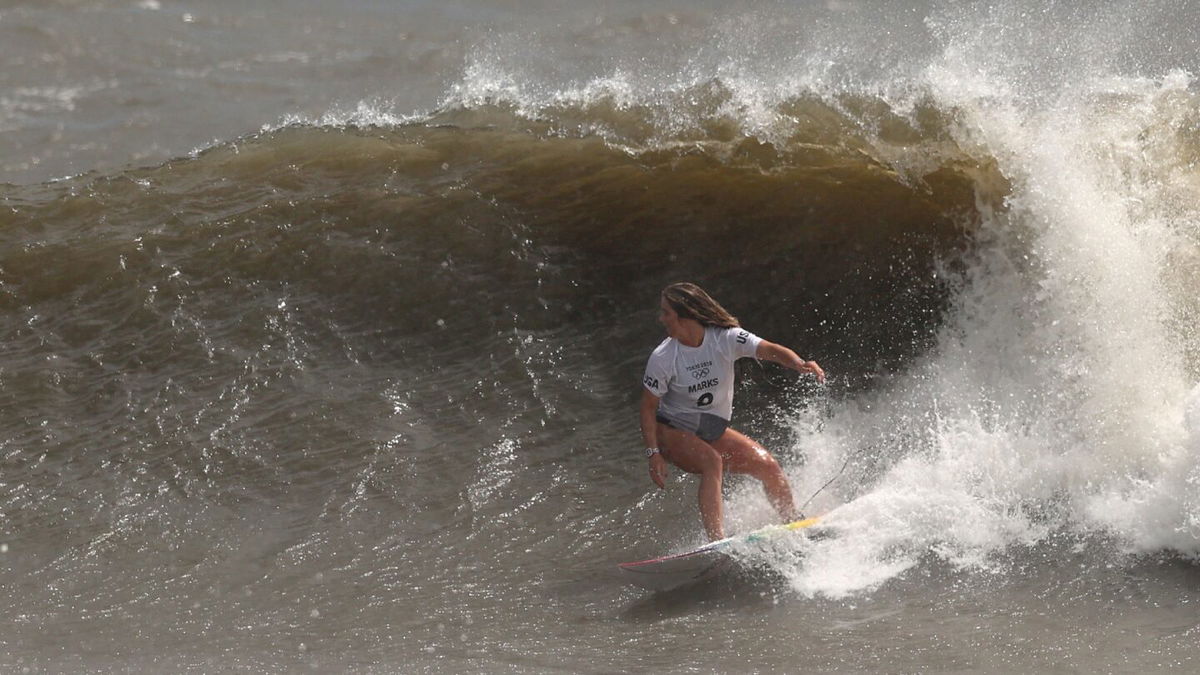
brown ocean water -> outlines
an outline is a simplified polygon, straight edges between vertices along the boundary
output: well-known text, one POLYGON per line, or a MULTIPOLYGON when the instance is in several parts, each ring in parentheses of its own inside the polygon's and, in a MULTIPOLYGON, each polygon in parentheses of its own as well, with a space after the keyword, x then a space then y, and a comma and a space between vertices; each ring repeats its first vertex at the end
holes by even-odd
MULTIPOLYGON (((264 2, 235 7, 215 2, 0 2, 0 410, 0 669, 16 672, 877 672, 1142 672, 1196 667, 1200 465, 1198 156, 1193 7, 1185 3, 1076 5, 600 3, 264 2), (768 365, 741 364, 734 423, 772 448, 834 536, 761 553, 741 572, 683 592, 653 596, 623 585, 613 565, 698 543, 694 481, 675 473, 665 493, 645 479, 635 412, 643 360, 662 337, 654 318, 659 288, 682 278, 705 285, 751 329, 821 362, 832 378, 824 388, 768 365)), ((748 530, 771 519, 757 487, 732 478, 725 489, 731 530, 748 530)))

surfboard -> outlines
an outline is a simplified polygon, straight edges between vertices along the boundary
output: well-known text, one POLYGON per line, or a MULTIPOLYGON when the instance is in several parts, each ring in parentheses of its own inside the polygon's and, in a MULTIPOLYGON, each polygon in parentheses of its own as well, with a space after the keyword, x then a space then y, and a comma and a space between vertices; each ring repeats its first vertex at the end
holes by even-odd
POLYGON ((820 517, 814 517, 779 525, 772 525, 741 535, 714 541, 689 551, 646 560, 617 564, 625 580, 634 585, 653 591, 665 591, 701 581, 715 576, 733 564, 734 560, 729 554, 737 544, 758 542, 784 533, 806 529, 817 523, 820 517))

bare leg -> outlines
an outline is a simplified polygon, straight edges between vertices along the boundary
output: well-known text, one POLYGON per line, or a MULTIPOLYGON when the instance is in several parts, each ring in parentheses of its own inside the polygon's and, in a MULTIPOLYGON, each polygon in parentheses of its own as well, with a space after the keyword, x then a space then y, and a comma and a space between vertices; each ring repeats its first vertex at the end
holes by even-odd
POLYGON ((726 469, 735 473, 747 474, 759 480, 762 484, 768 500, 786 523, 795 519, 797 515, 790 486, 777 461, 759 444, 736 430, 730 428, 711 445, 721 454, 726 469))
POLYGON ((705 472, 701 476, 698 494, 699 505, 703 525, 710 540, 714 541, 725 538, 723 527, 722 471, 718 470, 711 472, 705 472))
POLYGON ((722 488, 724 461, 716 449, 693 434, 659 424, 658 436, 664 457, 674 465, 687 472, 701 474, 698 498, 702 522, 710 540, 724 539, 722 488))

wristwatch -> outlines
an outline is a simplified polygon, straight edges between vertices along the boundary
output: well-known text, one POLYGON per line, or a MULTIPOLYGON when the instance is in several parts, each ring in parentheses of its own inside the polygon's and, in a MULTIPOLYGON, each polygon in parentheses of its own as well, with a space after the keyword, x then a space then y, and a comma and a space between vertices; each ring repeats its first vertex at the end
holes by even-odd
POLYGON ((645 450, 645 454, 647 458, 649 458, 656 454, 660 453, 659 448, 655 447, 647 447, 645 450))

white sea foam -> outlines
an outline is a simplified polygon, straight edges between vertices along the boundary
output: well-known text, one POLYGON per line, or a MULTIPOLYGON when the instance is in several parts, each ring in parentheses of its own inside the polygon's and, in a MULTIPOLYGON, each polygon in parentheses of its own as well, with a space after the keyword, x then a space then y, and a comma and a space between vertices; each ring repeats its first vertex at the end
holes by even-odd
MULTIPOLYGON (((995 159, 1013 188, 1001 210, 981 206, 982 220, 973 253, 935 351, 884 390, 842 406, 821 432, 800 442, 836 458, 862 453, 855 461, 875 465, 877 475, 863 474, 860 484, 839 487, 847 502, 826 519, 839 536, 813 544, 804 565, 786 571, 799 592, 839 596, 877 586, 932 555, 956 566, 983 567, 1012 545, 1036 543, 1058 530, 1116 538, 1128 552, 1148 552, 1165 548, 1186 555, 1200 554, 1200 389, 1186 355, 1197 349, 1197 331, 1181 323, 1192 314, 1194 283, 1171 283, 1171 261, 1194 251, 1198 225, 1193 170, 1181 170, 1178 119, 1196 113, 1188 75, 1175 71, 1157 79, 1100 77, 1070 82, 1055 97, 1031 103, 1002 79, 995 92, 977 64, 953 46, 927 72, 929 92, 944 108, 958 111, 958 143, 995 159)), ((824 478, 803 472, 800 493, 824 478)))

